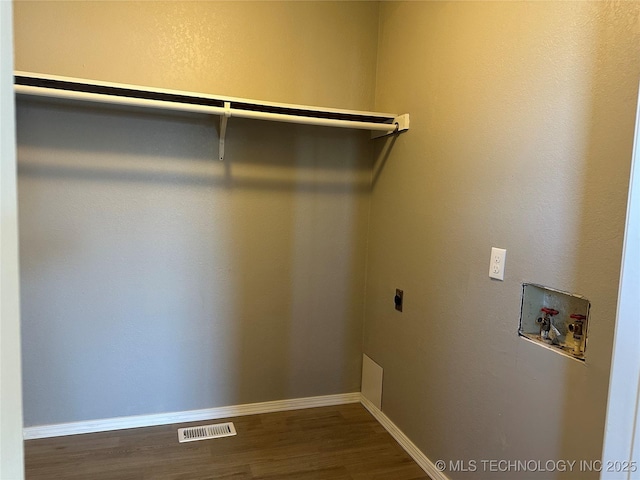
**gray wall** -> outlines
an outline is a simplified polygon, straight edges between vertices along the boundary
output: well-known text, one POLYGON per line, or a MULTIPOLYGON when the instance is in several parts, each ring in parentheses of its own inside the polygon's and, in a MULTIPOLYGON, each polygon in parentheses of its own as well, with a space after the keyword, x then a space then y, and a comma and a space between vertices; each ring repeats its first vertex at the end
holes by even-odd
MULTIPOLYGON (((640 65, 637 2, 461 2, 391 2, 381 4, 376 108, 411 112, 411 131, 396 141, 389 155, 380 143, 372 195, 368 263, 365 352, 384 368, 383 411, 433 460, 503 459, 600 459, 602 443, 640 65), (525 280, 585 295, 592 303, 586 365, 517 337, 522 285, 525 280), (487 278, 491 246, 507 248, 505 282, 487 278), (404 313, 393 311, 393 289, 404 288, 404 313)), ((553 478, 555 474, 495 473, 479 471, 474 478, 553 478)), ((573 474, 574 478, 597 478, 597 474, 573 474)), ((465 474, 445 472, 455 479, 465 474)))
MULTIPOLYGON (((225 163, 217 161, 217 118, 70 105, 21 99, 18 105, 19 186, 25 426, 195 409, 255 402, 359 391, 370 167, 373 153, 369 133, 231 119, 228 126, 225 163)), ((294 3, 81 3, 47 2, 16 4, 16 64, 17 69, 303 103, 369 109, 373 101, 378 6, 374 4, 294 3), (174 49, 159 54, 157 42, 174 49)))

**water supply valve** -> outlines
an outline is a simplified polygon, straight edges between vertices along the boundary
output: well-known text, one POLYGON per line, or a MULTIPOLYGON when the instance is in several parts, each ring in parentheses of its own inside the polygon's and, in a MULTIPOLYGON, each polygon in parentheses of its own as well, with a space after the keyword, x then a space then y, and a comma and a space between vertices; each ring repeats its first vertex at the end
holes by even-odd
POLYGON ((575 341, 574 352, 576 355, 580 355, 582 352, 582 342, 584 330, 584 323, 587 317, 581 314, 571 314, 570 318, 574 319, 574 322, 568 325, 569 331, 573 333, 573 337, 575 341))
POLYGON ((577 314, 573 314, 569 316, 576 321, 568 325, 568 329, 572 332, 575 339, 580 339, 583 333, 584 321, 587 317, 585 315, 577 314))
POLYGON ((540 336, 543 340, 547 340, 549 337, 549 332, 552 327, 552 317, 558 314, 560 311, 550 308, 544 307, 540 309, 544 314, 544 316, 537 319, 537 323, 540 324, 540 336))

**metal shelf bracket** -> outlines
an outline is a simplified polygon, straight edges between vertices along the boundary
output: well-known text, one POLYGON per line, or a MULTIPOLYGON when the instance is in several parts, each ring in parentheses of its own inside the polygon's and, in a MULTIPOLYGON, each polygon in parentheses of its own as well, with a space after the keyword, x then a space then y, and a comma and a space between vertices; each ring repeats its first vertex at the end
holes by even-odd
POLYGON ((225 146, 225 141, 227 125, 228 120, 231 115, 231 106, 230 102, 224 102, 224 113, 221 115, 220 120, 219 148, 219 160, 222 161, 224 160, 225 146))
POLYGON ((371 136, 372 139, 399 133, 409 130, 410 124, 410 118, 409 114, 404 114, 395 117, 393 123, 396 127, 395 130, 386 132, 376 131, 372 131, 371 136))

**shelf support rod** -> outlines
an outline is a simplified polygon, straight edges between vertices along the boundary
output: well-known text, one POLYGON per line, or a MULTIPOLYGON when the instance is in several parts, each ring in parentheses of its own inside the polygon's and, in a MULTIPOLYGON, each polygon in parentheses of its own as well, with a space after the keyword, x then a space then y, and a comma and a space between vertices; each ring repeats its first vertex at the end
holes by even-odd
POLYGON ((220 119, 220 125, 219 148, 219 160, 222 161, 224 160, 225 146, 225 140, 227 125, 228 120, 231 115, 231 106, 230 102, 224 102, 224 111, 220 119))
POLYGON ((409 130, 410 122, 410 118, 409 114, 404 114, 396 117, 395 116, 393 125, 395 125, 395 129, 387 132, 382 131, 376 131, 372 130, 371 137, 373 139, 403 132, 409 130))

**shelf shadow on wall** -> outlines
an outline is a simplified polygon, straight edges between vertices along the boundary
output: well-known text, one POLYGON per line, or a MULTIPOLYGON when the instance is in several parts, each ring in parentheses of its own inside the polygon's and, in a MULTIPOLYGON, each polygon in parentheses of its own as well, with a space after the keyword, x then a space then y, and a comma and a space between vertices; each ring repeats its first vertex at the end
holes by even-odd
POLYGON ((359 387, 366 240, 372 146, 366 133, 230 119, 225 162, 218 162, 216 125, 207 117, 122 112, 116 109, 76 108, 39 102, 18 102, 18 151, 22 322, 25 426, 207 408, 282 399, 357 391, 359 387))
POLYGON ((80 104, 75 107, 54 101, 20 100, 17 121, 25 126, 19 130, 19 136, 27 124, 40 124, 40 134, 18 139, 21 149, 18 174, 44 178, 62 178, 100 182, 163 183, 170 185, 308 191, 316 193, 365 193, 370 190, 371 142, 365 132, 232 118, 229 122, 226 144, 226 161, 217 160, 218 138, 215 123, 219 117, 172 112, 151 112, 142 109, 131 111, 111 106, 103 108, 80 104), (30 153, 44 150, 52 153, 53 158, 34 160, 30 153), (307 151, 300 155, 300 144, 307 144, 307 151), (73 150, 69 151, 69 139, 73 139, 73 150))

